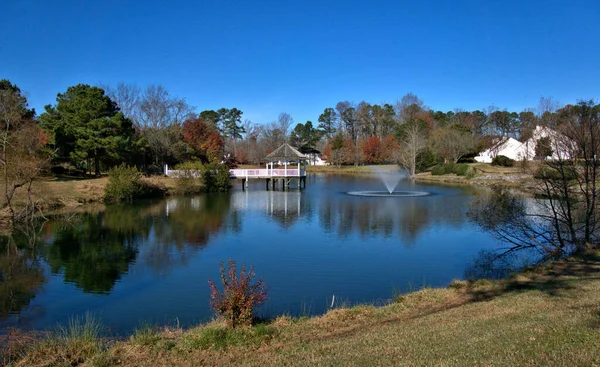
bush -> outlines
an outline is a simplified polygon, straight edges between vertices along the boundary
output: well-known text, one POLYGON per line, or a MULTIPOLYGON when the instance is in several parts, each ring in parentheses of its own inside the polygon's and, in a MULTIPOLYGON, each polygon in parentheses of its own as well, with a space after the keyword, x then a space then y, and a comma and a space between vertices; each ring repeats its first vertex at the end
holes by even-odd
POLYGON ((216 163, 212 163, 204 166, 202 172, 202 177, 205 191, 210 192, 228 191, 231 186, 231 181, 230 174, 228 166, 221 164, 216 163))
POLYGON ((465 174, 469 167, 467 164, 443 163, 445 164, 440 164, 432 167, 431 171, 432 175, 444 175, 454 173, 461 176, 465 174))
POLYGON ((163 196, 167 189, 163 186, 146 181, 142 177, 142 173, 138 171, 136 167, 131 167, 124 164, 115 167, 109 171, 109 181, 105 187, 104 201, 109 202, 117 202, 142 198, 146 198, 163 196))
POLYGON ((476 176, 476 172, 475 168, 471 167, 466 171, 466 172, 464 176, 467 179, 471 179, 476 176))
POLYGON ((499 155, 494 158, 493 159, 491 165, 496 166, 510 167, 514 166, 514 160, 502 155, 499 155))
POLYGON ((181 195, 194 194, 201 192, 202 188, 201 178, 201 174, 198 174, 204 169, 203 165, 199 162, 189 161, 176 166, 176 170, 181 171, 176 181, 176 192, 181 195))
POLYGON ((460 176, 464 176, 467 172, 469 169, 469 165, 464 163, 460 163, 462 164, 455 164, 453 168, 453 172, 457 175, 460 176))
POLYGON ((431 168, 431 174, 434 175, 445 175, 446 173, 444 166, 445 165, 436 165, 431 168))
POLYGON ((131 200, 139 195, 142 185, 142 174, 138 171, 136 167, 133 167, 122 164, 122 165, 115 167, 109 171, 109 181, 105 187, 105 201, 116 202, 126 200, 131 200))
POLYGON ((242 325, 251 326, 253 317, 253 310, 264 303, 267 299, 267 290, 262 278, 255 283, 251 283, 255 275, 253 266, 247 271, 244 263, 238 276, 236 269, 236 262, 230 259, 228 263, 228 269, 226 272, 224 263, 221 260, 220 265, 221 280, 224 288, 223 294, 218 290, 212 280, 208 280, 211 291, 211 307, 216 313, 224 318, 230 327, 236 327, 242 325))

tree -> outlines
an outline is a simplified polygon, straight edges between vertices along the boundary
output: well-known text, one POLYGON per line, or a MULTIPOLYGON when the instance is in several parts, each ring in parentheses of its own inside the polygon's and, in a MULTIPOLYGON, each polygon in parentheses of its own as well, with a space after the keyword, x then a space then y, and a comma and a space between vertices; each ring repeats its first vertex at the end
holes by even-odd
POLYGON ((416 172, 416 168, 418 164, 418 160, 419 154, 425 150, 427 146, 426 128, 422 124, 416 123, 411 123, 403 129, 400 138, 400 143, 401 149, 399 159, 400 165, 409 171, 410 175, 414 176, 416 172))
POLYGON ((370 164, 378 164, 384 162, 384 156, 382 144, 381 140, 376 136, 371 136, 371 137, 363 139, 360 144, 360 148, 362 152, 365 163, 370 164))
POLYGON ((384 106, 377 105, 373 105, 371 109, 371 113, 373 118, 372 122, 373 124, 372 130, 372 134, 374 134, 380 138, 382 138, 386 136, 392 132, 395 124, 395 112, 393 106, 386 104, 382 105, 384 106))
POLYGON ((300 123, 296 125, 290 136, 290 142, 293 146, 303 149, 315 149, 316 144, 321 138, 323 132, 319 130, 314 128, 311 121, 308 121, 304 124, 300 123))
POLYGON ((325 154, 329 156, 329 160, 333 164, 339 167, 344 161, 345 151, 344 142, 344 138, 342 134, 339 133, 333 137, 328 145, 325 150, 325 154))
POLYGON ((344 130, 344 126, 343 115, 346 110, 352 107, 351 103, 347 101, 343 101, 337 103, 335 108, 337 112, 338 120, 338 127, 337 129, 338 133, 342 133, 344 130))
POLYGON ((470 132, 460 125, 452 125, 454 126, 439 128, 433 131, 430 141, 431 143, 431 148, 444 159, 444 162, 449 162, 456 163, 463 155, 472 151, 475 146, 475 140, 473 136, 470 132))
POLYGON ((48 139, 34 120, 35 111, 28 108, 28 103, 18 87, 7 80, 0 80, 0 166, 4 189, 4 199, 3 208, 8 208, 12 222, 32 220, 35 207, 31 194, 32 186, 35 179, 39 177, 47 162, 47 154, 44 150, 48 139), (21 187, 27 187, 28 200, 24 209, 17 213, 11 203, 16 190, 21 187))
POLYGON ((54 133, 55 144, 61 158, 67 158, 77 165, 84 161, 94 161, 95 175, 100 175, 100 165, 103 160, 115 162, 122 161, 131 147, 131 141, 133 134, 132 122, 120 112, 116 104, 106 95, 102 89, 84 84, 80 84, 68 88, 66 92, 58 94, 56 106, 47 105, 45 113, 40 116, 41 125, 54 133))
POLYGON ((223 124, 224 136, 232 139, 233 143, 233 153, 234 157, 237 156, 237 149, 236 144, 237 140, 242 138, 242 136, 245 132, 244 128, 241 124, 241 116, 244 113, 236 108, 230 109, 219 109, 223 114, 221 117, 223 124))
POLYGON ((294 122, 294 120, 290 114, 283 112, 279 114, 277 121, 278 128, 281 130, 286 137, 290 129, 294 122))
POLYGON ((168 157, 173 157, 179 153, 175 150, 181 146, 176 144, 182 141, 176 139, 179 135, 175 133, 177 129, 172 126, 180 125, 186 120, 195 117, 194 107, 189 105, 184 98, 175 97, 170 95, 168 91, 164 86, 151 84, 146 87, 140 97, 138 105, 138 109, 133 120, 136 128, 146 141, 154 159, 154 163, 158 165, 171 160, 168 157))
POLYGON ((318 120, 319 124, 318 128, 324 131, 324 133, 330 140, 336 131, 336 125, 338 116, 333 108, 326 108, 323 113, 319 116, 318 120))
POLYGON ((537 140, 535 148, 535 155, 540 158, 545 159, 553 154, 553 150, 551 145, 551 141, 549 137, 541 137, 541 138, 537 140))
POLYGON ((194 156, 204 162, 212 162, 217 161, 221 158, 221 154, 223 147, 223 141, 218 131, 214 128, 212 123, 201 119, 188 119, 183 124, 183 140, 192 150, 194 156))
POLYGON ((203 110, 199 115, 199 119, 210 122, 216 130, 218 128, 218 124, 220 120, 220 114, 213 110, 203 110))
POLYGON ((508 244, 504 254, 524 249, 531 249, 539 252, 545 259, 585 250, 587 246, 597 244, 600 239, 599 227, 598 198, 600 191, 597 186, 599 171, 597 157, 600 152, 600 105, 596 105, 591 101, 583 101, 573 106, 567 106, 557 112, 559 132, 548 136, 552 146, 556 148, 553 160, 546 160, 536 175, 538 186, 536 190, 537 196, 545 198, 531 202, 506 194, 499 190, 491 196, 477 200, 470 212, 471 218, 483 228, 508 244))
POLYGON ((403 124, 411 121, 414 114, 421 111, 426 110, 422 100, 418 98, 415 94, 409 92, 401 98, 401 100, 397 102, 395 107, 396 111, 396 115, 399 123, 403 124))
POLYGON ((141 94, 141 89, 136 85, 119 82, 115 88, 108 85, 100 85, 99 87, 103 89, 108 97, 117 104, 118 108, 126 117, 135 122, 139 113, 141 94))

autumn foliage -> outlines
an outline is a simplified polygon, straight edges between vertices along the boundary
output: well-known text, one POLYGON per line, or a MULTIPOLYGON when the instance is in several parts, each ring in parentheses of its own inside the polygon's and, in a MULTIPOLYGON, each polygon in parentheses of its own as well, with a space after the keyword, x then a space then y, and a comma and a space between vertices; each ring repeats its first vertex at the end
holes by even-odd
POLYGON ((218 131, 207 121, 200 119, 191 119, 185 121, 183 124, 183 139, 186 144, 194 150, 194 154, 201 160, 205 162, 215 161, 220 159, 224 143, 222 138, 218 131))
POLYGON ((254 283, 252 282, 255 275, 253 266, 247 270, 245 264, 242 264, 239 275, 237 274, 235 261, 231 259, 228 262, 228 269, 226 270, 223 261, 220 262, 221 281, 224 289, 221 293, 212 280, 208 280, 211 291, 211 307, 216 313, 224 318, 230 327, 245 326, 251 326, 253 315, 253 310, 264 303, 267 299, 267 289, 262 278, 254 283))

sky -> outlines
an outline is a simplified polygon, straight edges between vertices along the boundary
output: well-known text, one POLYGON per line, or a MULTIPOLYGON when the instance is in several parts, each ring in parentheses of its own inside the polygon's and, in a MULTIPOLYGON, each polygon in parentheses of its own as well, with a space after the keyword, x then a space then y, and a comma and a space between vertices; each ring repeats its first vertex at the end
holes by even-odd
POLYGON ((574 103, 580 99, 600 99, 600 0, 481 0, 361 1, 213 0, 179 1, 149 0, 139 1, 117 0, 0 0, 0 79, 8 79, 26 93, 29 103, 40 114, 46 104, 55 104, 57 94, 78 83, 115 85, 120 82, 139 85, 163 84, 173 96, 182 97, 199 110, 237 107, 244 112, 243 118, 258 123, 273 122, 282 111, 291 114, 296 122, 316 121, 324 109, 342 101, 378 103, 394 103, 408 92, 416 93, 431 109, 447 111, 459 108, 467 110, 484 109, 491 105, 516 112, 536 107, 541 96, 552 97, 562 103, 574 103))

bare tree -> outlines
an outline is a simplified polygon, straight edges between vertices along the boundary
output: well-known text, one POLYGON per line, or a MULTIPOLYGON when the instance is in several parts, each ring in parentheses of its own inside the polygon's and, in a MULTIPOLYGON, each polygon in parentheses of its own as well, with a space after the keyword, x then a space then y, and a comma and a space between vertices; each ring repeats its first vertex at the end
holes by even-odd
POLYGON ((117 104, 120 110, 124 115, 135 123, 139 112, 139 107, 141 96, 141 89, 136 85, 119 82, 115 88, 108 85, 98 85, 104 90, 106 95, 117 104))
POLYGON ((171 97, 166 89, 160 85, 149 85, 144 91, 140 97, 138 111, 136 115, 136 123, 139 130, 145 137, 157 163, 161 163, 170 154, 177 140, 176 126, 180 124, 187 119, 194 117, 194 112, 195 108, 187 104, 184 98, 171 97))
POLYGON ((283 112, 279 114, 277 121, 278 127, 281 132, 287 137, 288 134, 291 127, 294 123, 294 120, 290 114, 283 112))
POLYGON ((541 96, 537 109, 538 117, 539 122, 544 126, 554 128, 556 128, 558 121, 558 117, 556 113, 561 107, 561 103, 550 97, 545 97, 541 96))
POLYGON ((399 156, 399 161, 400 165, 407 169, 412 177, 415 175, 418 162, 418 156, 427 146, 427 138, 423 127, 416 123, 412 123, 404 129, 403 135, 400 141, 401 149, 399 156))
POLYGON ((461 130, 451 126, 452 127, 437 128, 433 133, 430 140, 432 148, 442 157, 446 163, 450 161, 454 163, 458 161, 463 155, 472 151, 475 145, 475 138, 470 132, 461 130))
POLYGON ((402 124, 410 121, 412 116, 416 113, 425 110, 426 108, 422 100, 413 93, 409 92, 400 99, 396 104, 395 108, 397 121, 402 124))
POLYGON ((261 130, 261 144, 264 148, 266 152, 273 151, 286 142, 286 133, 285 126, 282 126, 280 122, 274 121, 264 125, 261 130))
POLYGON ((12 222, 32 220, 36 206, 32 196, 32 185, 35 179, 39 177, 48 162, 47 156, 42 151, 46 143, 46 138, 37 124, 33 121, 34 111, 27 109, 27 103, 18 88, 5 80, 0 80, 0 121, 1 125, 0 136, 0 166, 4 187, 4 208, 8 208, 12 222), (12 202, 17 188, 25 187, 27 191, 27 202, 22 210, 17 213, 12 202))
POLYGON ((504 193, 499 190, 489 197, 481 198, 475 202, 470 212, 471 218, 485 229, 506 243, 505 254, 523 249, 534 249, 546 258, 568 254, 574 251, 582 251, 591 245, 597 245, 600 238, 598 216, 598 197, 600 193, 597 184, 599 177, 597 157, 600 152, 600 105, 596 105, 591 101, 584 101, 574 106, 568 106, 559 111, 559 132, 549 135, 555 154, 553 160, 545 160, 536 175, 538 185, 536 193, 544 199, 526 201, 504 193))

